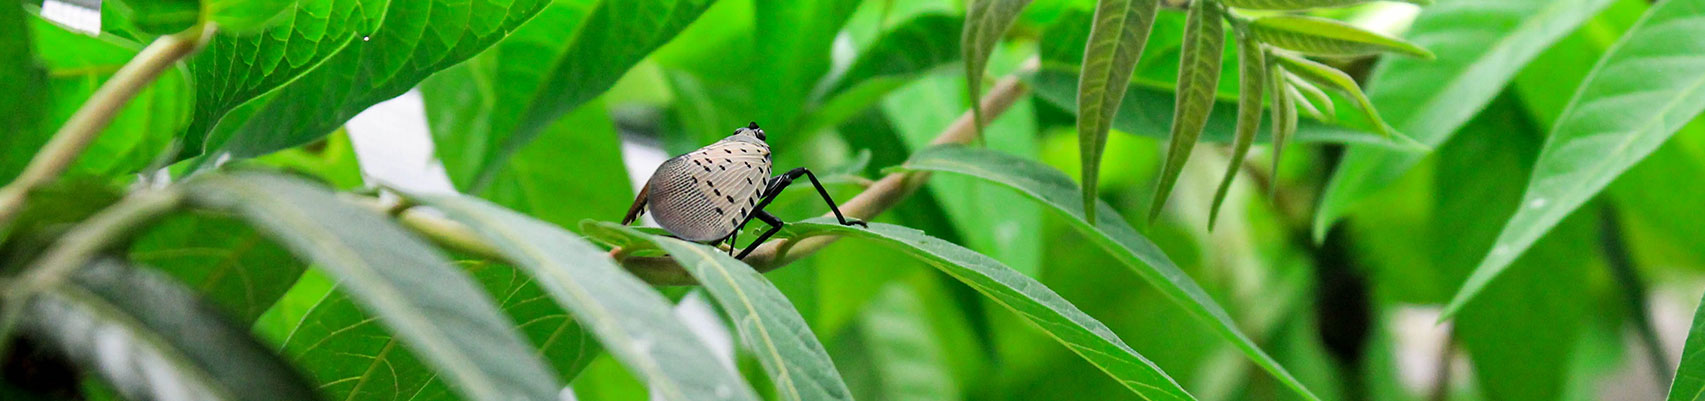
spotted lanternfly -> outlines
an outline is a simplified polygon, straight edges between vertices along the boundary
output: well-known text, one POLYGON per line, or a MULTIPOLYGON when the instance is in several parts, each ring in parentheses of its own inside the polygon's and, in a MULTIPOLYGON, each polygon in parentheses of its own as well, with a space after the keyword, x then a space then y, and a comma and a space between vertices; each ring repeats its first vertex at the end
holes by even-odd
POLYGON ((736 256, 741 259, 781 229, 785 222, 763 210, 782 190, 802 175, 809 179, 841 224, 866 226, 863 221, 845 218, 817 178, 806 168, 796 168, 780 175, 770 177, 771 159, 764 132, 754 121, 721 141, 665 161, 658 167, 639 194, 623 219, 621 224, 629 224, 648 208, 660 226, 678 238, 712 245, 728 239, 732 255, 734 240, 742 227, 754 217, 772 226, 736 256))

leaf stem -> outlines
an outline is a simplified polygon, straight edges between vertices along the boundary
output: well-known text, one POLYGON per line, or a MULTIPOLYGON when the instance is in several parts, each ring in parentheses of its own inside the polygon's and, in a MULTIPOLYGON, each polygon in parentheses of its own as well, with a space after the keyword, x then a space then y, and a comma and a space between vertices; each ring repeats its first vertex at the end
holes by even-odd
POLYGON ((138 192, 101 211, 63 235, 16 279, 6 283, 4 296, 0 300, 0 356, 4 356, 25 303, 35 294, 58 285, 92 258, 115 243, 137 233, 136 229, 180 207, 184 203, 185 195, 176 187, 170 186, 164 189, 138 192))
POLYGON ((125 105, 166 70, 183 58, 199 49, 215 31, 214 24, 204 24, 183 32, 159 37, 121 68, 86 101, 50 139, 14 181, 0 189, 0 228, 8 226, 21 210, 31 192, 58 177, 67 170, 110 123, 125 105))

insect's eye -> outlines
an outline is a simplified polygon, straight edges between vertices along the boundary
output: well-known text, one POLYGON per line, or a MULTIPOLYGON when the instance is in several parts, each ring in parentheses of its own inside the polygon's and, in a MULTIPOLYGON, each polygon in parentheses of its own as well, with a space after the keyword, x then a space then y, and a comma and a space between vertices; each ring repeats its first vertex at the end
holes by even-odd
POLYGON ((760 130, 756 130, 755 133, 757 138, 761 140, 766 140, 766 137, 764 131, 760 130))

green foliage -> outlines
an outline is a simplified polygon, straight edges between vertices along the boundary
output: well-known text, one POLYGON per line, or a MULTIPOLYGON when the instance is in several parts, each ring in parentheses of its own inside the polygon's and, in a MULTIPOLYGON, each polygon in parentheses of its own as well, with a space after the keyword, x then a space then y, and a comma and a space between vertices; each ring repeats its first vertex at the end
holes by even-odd
MULTIPOLYGON (((111 0, 98 5, 99 29, 65 1, 0 6, 0 331, 0 399, 173 399, 580 400, 1084 400, 1497 400, 1650 399, 1667 386, 1672 400, 1695 399, 1705 385, 1698 313, 1677 367, 1665 342, 1695 301, 1705 263, 1705 223, 1698 214, 1705 163, 1705 70, 1701 0, 1396 0, 827 0, 111 0), (763 209, 786 222, 767 244, 684 243, 660 228, 618 226, 657 159, 697 149, 752 121, 766 129, 770 169, 811 168, 763 209), (397 145, 432 146, 428 160, 408 160, 448 190, 394 176, 397 145), (424 104, 422 120, 343 125, 370 105, 407 96, 362 119, 415 119, 403 106, 424 104), (871 226, 843 226, 825 217, 824 197, 871 226)), ((737 237, 748 241, 771 226, 758 220, 737 237)))

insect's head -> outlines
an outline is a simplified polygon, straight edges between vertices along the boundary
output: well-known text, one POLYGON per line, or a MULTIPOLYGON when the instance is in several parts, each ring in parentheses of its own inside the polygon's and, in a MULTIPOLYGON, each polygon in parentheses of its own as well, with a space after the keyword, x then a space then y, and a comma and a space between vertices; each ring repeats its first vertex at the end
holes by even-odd
POLYGON ((761 141, 766 139, 764 131, 754 122, 750 122, 748 126, 737 129, 734 133, 734 135, 749 135, 761 141))

